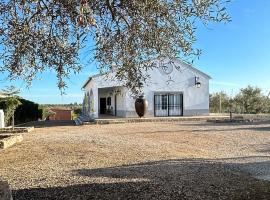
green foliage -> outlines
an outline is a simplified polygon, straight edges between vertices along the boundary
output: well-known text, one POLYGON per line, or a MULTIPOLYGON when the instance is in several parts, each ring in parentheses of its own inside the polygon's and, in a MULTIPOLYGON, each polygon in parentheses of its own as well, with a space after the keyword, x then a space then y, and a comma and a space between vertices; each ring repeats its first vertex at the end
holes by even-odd
POLYGON ((55 114, 51 109, 50 106, 42 105, 40 105, 39 108, 39 110, 42 110, 42 115, 40 119, 44 120, 49 119, 47 118, 55 114))
POLYGON ((16 111, 15 112, 15 124, 19 124, 28 122, 33 121, 37 121, 39 117, 39 105, 35 103, 24 99, 20 99, 21 103, 21 105, 17 107, 16 111))
POLYGON ((235 95, 236 96, 230 98, 227 94, 223 92, 217 93, 210 95, 210 112, 215 113, 216 113, 220 112, 220 99, 221 101, 221 112, 223 113, 229 112, 231 111, 235 113, 251 114, 264 113, 270 113, 270 101, 269 96, 270 95, 266 96, 262 93, 261 89, 257 87, 248 86, 245 88, 240 89, 239 93, 235 95))
POLYGON ((218 92, 220 93, 215 93, 210 95, 210 112, 213 113, 224 113, 229 112, 230 106, 230 100, 229 96, 226 93, 222 92, 218 92))
POLYGON ((43 109, 38 108, 38 119, 42 119, 43 117, 43 109))
POLYGON ((81 113, 82 115, 82 107, 75 107, 74 109, 73 107, 72 118, 72 119, 76 119, 81 113))
POLYGON ((82 107, 78 107, 74 109, 73 112, 78 115, 82 114, 82 107))
POLYGON ((210 23, 229 22, 230 18, 227 13, 226 6, 230 0, 175 0, 171 1, 159 0, 86 0, 82 1, 66 0, 30 0, 26 1, 6 0, 0 2, 0 61, 5 64, 0 66, 0 70, 8 73, 10 79, 21 78, 30 84, 37 73, 49 70, 56 71, 58 82, 58 87, 62 89, 66 86, 65 79, 69 77, 71 72, 77 73, 81 70, 80 59, 80 51, 83 47, 86 55, 92 55, 88 58, 98 60, 101 71, 105 72, 112 69, 116 72, 116 78, 120 80, 135 93, 145 80, 143 71, 152 68, 151 60, 166 57, 178 57, 189 60, 199 55, 201 51, 195 47, 197 26, 200 22, 206 25, 210 23), (94 47, 89 41, 95 42, 94 47))
POLYGON ((35 103, 21 98, 18 96, 19 92, 14 86, 10 86, 3 90, 4 98, 0 99, 0 108, 4 110, 5 114, 5 121, 6 125, 10 125, 11 123, 11 119, 13 116, 14 120, 14 124, 26 123, 26 122, 38 120, 39 116, 38 104, 35 103))
POLYGON ((239 93, 235 96, 234 100, 235 106, 237 111, 241 113, 251 113, 249 114, 262 113, 264 110, 264 97, 260 89, 256 87, 254 87, 248 86, 248 87, 241 89, 239 93))
MULTIPOLYGON (((6 96, 0 100, 0 101, 4 102, 5 122, 5 123, 7 126, 10 122, 11 118, 13 118, 13 122, 14 122, 14 114, 15 111, 18 106, 21 105, 20 97, 18 96, 19 92, 20 91, 13 86, 8 86, 10 87, 6 87, 6 89, 4 89, 3 88, 2 93, 6 96)), ((13 124, 12 122, 12 126, 14 126, 14 123, 13 124)))
MULTIPOLYGON (((36 104, 33 102, 23 99, 20 98, 21 105, 18 106, 15 111, 14 118, 15 124, 25 123, 30 121, 34 121, 38 120, 39 116, 39 112, 40 112, 38 108, 38 104, 36 104)), ((10 125, 11 123, 12 113, 7 107, 4 100, 0 99, 0 109, 3 109, 5 113, 5 119, 9 118, 6 121, 6 125, 10 125)))

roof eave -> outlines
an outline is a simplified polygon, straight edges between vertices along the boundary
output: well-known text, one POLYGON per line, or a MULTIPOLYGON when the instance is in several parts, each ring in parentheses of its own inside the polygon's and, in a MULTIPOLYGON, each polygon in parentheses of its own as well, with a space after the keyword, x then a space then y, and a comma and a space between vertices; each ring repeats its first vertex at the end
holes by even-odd
POLYGON ((178 59, 177 60, 187 65, 195 71, 202 75, 210 80, 211 78, 212 80, 212 77, 198 69, 190 64, 189 64, 178 59))
POLYGON ((85 89, 85 88, 92 79, 92 77, 89 77, 85 83, 83 85, 81 89, 85 89))

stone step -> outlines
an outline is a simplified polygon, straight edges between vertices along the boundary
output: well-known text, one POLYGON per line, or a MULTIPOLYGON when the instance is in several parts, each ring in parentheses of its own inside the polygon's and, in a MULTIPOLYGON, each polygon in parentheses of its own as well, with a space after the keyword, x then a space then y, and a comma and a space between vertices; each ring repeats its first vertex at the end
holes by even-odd
POLYGON ((78 126, 83 124, 83 123, 80 118, 77 118, 74 120, 76 125, 78 126))
POLYGON ((122 124, 127 122, 124 120, 96 120, 96 124, 122 124))
POLYGON ((206 116, 192 116, 190 117, 159 117, 141 118, 124 118, 106 119, 97 119, 93 121, 88 121, 90 120, 84 121, 83 121, 82 125, 104 124, 111 124, 130 123, 151 122, 167 122, 194 121, 200 121, 215 120, 219 119, 220 120, 225 120, 230 118, 227 116, 220 117, 206 116))
POLYGON ((80 115, 79 117, 78 117, 80 121, 84 122, 89 121, 89 117, 80 115))

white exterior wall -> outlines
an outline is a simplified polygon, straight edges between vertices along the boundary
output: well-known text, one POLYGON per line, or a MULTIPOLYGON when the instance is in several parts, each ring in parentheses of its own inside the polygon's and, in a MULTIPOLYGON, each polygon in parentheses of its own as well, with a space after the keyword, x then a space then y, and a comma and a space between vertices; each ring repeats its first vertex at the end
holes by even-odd
MULTIPOLYGON (((167 74, 159 68, 155 68, 147 72, 151 78, 147 82, 144 87, 143 91, 146 98, 148 102, 148 111, 145 117, 154 117, 154 94, 167 93, 183 93, 183 116, 204 115, 209 115, 209 81, 210 77, 203 73, 193 68, 188 65, 183 63, 178 60, 173 60, 174 62, 174 66, 171 73, 167 74), (195 85, 195 77, 199 77, 199 81, 202 87, 198 88, 195 85), (179 71, 175 66, 175 65, 180 66, 179 71)), ((126 117, 137 117, 134 104, 136 99, 133 99, 130 92, 125 88, 121 87, 121 83, 113 78, 115 74, 111 73, 106 79, 104 75, 93 77, 92 79, 85 88, 86 93, 92 89, 94 94, 94 117, 97 118, 99 109, 99 97, 107 97, 109 96, 108 92, 102 93, 100 89, 105 88, 109 88, 113 91, 114 87, 121 91, 117 96, 117 116, 126 117)), ((113 108, 115 104, 114 99, 115 101, 114 94, 111 98, 112 104, 113 108)))
MULTIPOLYGON (((147 81, 146 85, 143 90, 146 98, 148 102, 148 112, 145 117, 154 117, 154 94, 165 93, 172 93, 174 92, 179 93, 183 93, 183 115, 186 116, 205 115, 209 115, 209 77, 195 70, 189 68, 188 65, 181 63, 183 69, 180 71, 175 68, 173 70, 169 75, 162 73, 159 69, 155 68, 147 73, 152 77, 147 81), (198 88, 195 85, 195 77, 199 77, 199 81, 202 87, 198 88), (171 78, 172 81, 167 82, 171 78)), ((134 108, 134 99, 130 97, 132 95, 129 93, 126 94, 127 112, 127 117, 137 117, 134 108)), ((178 61, 174 61, 177 63, 178 61)))
POLYGON ((115 113, 115 90, 119 91, 121 92, 117 94, 117 110, 116 112, 118 117, 125 117, 125 97, 125 90, 121 85, 121 83, 114 78, 114 74, 113 73, 108 76, 104 75, 97 76, 92 78, 92 80, 88 83, 84 89, 85 89, 85 93, 89 92, 92 90, 93 91, 94 99, 94 103, 93 107, 94 112, 87 113, 88 116, 93 116, 91 117, 98 118, 99 116, 99 112, 100 108, 99 101, 100 98, 106 98, 110 96, 111 98, 111 104, 113 108, 113 113, 115 113), (110 94, 113 93, 113 95, 110 94))
POLYGON ((3 110, 0 110, 0 128, 4 128, 5 127, 4 118, 4 114, 3 110))

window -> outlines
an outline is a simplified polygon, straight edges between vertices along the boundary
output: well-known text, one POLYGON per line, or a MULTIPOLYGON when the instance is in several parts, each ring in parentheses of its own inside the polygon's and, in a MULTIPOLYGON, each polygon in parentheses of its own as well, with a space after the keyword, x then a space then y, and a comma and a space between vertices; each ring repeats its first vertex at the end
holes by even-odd
POLYGON ((161 108, 161 95, 156 95, 154 96, 155 100, 155 108, 158 110, 162 109, 161 108))
POLYGON ((176 93, 162 94, 155 94, 154 97, 154 115, 157 116, 182 116, 183 114, 183 94, 182 94, 179 92, 174 92, 176 93))
POLYGON ((111 106, 111 97, 108 97, 107 100, 107 105, 110 106, 111 106))
POLYGON ((175 103, 175 98, 174 100, 175 95, 174 94, 170 94, 168 95, 169 101, 169 106, 168 104, 169 108, 170 109, 174 109, 175 103))
POLYGON ((162 100, 161 98, 162 102, 162 110, 167 110, 167 97, 169 96, 165 95, 162 95, 162 100))

